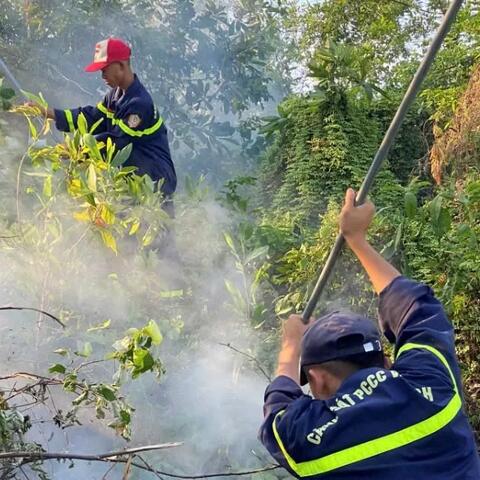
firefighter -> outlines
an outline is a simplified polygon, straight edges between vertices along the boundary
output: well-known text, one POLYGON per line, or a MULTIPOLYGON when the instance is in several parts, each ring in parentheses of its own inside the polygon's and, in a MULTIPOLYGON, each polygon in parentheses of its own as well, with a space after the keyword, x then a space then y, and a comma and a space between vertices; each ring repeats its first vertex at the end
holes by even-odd
POLYGON ((265 419, 260 431, 260 439, 275 459, 295 477, 336 480, 408 480, 413 479, 480 480, 480 464, 472 430, 462 407, 462 389, 460 371, 454 348, 454 331, 441 305, 429 287, 404 277, 366 241, 367 229, 374 215, 374 207, 371 202, 355 207, 355 191, 348 189, 340 220, 340 227, 348 245, 365 269, 379 297, 379 320, 385 336, 394 344, 395 361, 391 366, 383 351, 379 333, 373 321, 356 314, 341 311, 333 312, 305 326, 298 315, 291 316, 285 323, 276 377, 266 390, 264 408, 265 419), (313 397, 305 394, 300 387, 308 383, 313 397))
POLYGON ((94 132, 98 141, 106 142, 108 137, 112 140, 118 150, 132 143, 132 152, 123 166, 134 166, 138 175, 148 175, 159 187, 165 197, 165 210, 173 217, 173 204, 170 197, 175 191, 177 182, 175 169, 171 157, 165 123, 154 104, 151 96, 133 72, 130 63, 131 49, 124 41, 117 38, 109 38, 96 44, 93 62, 84 69, 88 72, 101 71, 103 80, 111 88, 102 101, 96 105, 63 110, 59 109, 44 109, 37 105, 44 116, 54 120, 57 128, 62 131, 71 132, 77 128, 78 117, 82 112, 90 128, 99 122, 94 132))

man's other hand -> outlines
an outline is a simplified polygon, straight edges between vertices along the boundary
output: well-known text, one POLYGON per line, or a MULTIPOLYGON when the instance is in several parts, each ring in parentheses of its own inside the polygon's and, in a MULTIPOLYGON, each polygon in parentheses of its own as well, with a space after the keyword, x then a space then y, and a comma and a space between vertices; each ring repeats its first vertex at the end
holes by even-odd
POLYGON ((283 329, 282 340, 284 344, 299 346, 302 338, 305 332, 313 321, 313 316, 307 324, 303 323, 301 315, 293 314, 283 323, 283 329))

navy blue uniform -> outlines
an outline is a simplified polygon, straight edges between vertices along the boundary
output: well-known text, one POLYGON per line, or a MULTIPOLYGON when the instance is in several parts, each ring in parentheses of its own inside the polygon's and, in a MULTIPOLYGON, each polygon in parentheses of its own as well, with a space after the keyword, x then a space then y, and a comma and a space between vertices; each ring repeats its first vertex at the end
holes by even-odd
POLYGON ((381 323, 387 337, 395 343, 395 361, 391 369, 373 368, 359 370, 344 381, 334 397, 325 401, 313 399, 304 394, 297 383, 285 376, 278 376, 266 389, 264 407, 265 421, 260 430, 260 439, 275 459, 295 476, 334 480, 409 480, 413 479, 458 480, 480 480, 480 464, 472 431, 462 408, 460 373, 454 347, 454 333, 441 305, 429 287, 399 276, 381 293, 379 311, 381 323))
POLYGON ((70 110, 55 110, 56 127, 60 130, 69 132, 77 128, 78 115, 82 113, 85 117, 89 128, 100 122, 94 132, 97 140, 105 142, 109 136, 119 150, 131 143, 133 147, 131 155, 123 166, 137 166, 136 174, 141 175, 147 174, 154 182, 164 180, 160 190, 167 196, 172 194, 176 188, 176 175, 170 152, 167 135, 167 130, 163 121, 154 105, 150 95, 135 74, 134 81, 123 94, 120 88, 111 89, 102 102, 95 106, 88 106, 70 110))

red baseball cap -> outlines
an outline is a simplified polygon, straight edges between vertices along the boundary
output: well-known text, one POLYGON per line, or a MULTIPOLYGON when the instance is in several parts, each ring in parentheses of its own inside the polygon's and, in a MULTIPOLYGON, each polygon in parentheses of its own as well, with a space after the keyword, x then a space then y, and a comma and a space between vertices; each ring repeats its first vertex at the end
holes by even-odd
POLYGON ((97 43, 95 49, 94 62, 84 68, 86 72, 94 72, 102 69, 114 62, 130 60, 131 50, 127 43, 120 39, 116 38, 110 38, 105 40, 104 40, 97 43))

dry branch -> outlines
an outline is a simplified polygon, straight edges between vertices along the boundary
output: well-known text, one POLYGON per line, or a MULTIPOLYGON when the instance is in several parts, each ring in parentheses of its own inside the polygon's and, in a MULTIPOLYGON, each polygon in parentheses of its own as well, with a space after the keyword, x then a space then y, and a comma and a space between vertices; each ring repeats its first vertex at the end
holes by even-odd
POLYGON ((18 310, 33 311, 44 315, 52 319, 59 324, 64 328, 67 326, 60 320, 55 316, 43 310, 29 307, 28 307, 3 306, 5 307, 0 307, 0 311, 14 310, 18 310))
POLYGON ((90 461, 116 461, 116 457, 121 457, 127 455, 133 455, 137 453, 167 449, 177 447, 183 445, 182 441, 181 442, 169 443, 144 446, 112 452, 98 454, 94 455, 90 454, 82 454, 57 452, 49 452, 39 451, 35 452, 31 451, 4 452, 0 452, 0 460, 7 459, 22 458, 26 464, 31 461, 54 459, 81 460, 90 461))
POLYGON ((246 352, 240 350, 230 344, 219 343, 219 345, 226 347, 244 356, 250 360, 254 362, 258 369, 269 382, 273 381, 272 380, 271 378, 262 366, 262 365, 258 359, 254 356, 246 352))
POLYGON ((130 465, 153 474, 158 478, 162 476, 183 480, 198 480, 210 478, 229 477, 252 475, 274 470, 281 468, 279 465, 270 465, 256 469, 234 472, 223 472, 206 474, 186 475, 171 473, 159 470, 153 467, 142 458, 138 453, 173 448, 184 444, 181 442, 155 445, 139 447, 116 452, 111 452, 95 455, 89 455, 69 453, 32 452, 30 451, 0 453, 0 460, 7 459, 22 458, 22 464, 26 464, 40 460, 63 460, 61 459, 107 462, 130 465), (143 462, 143 465, 132 460, 136 457, 143 462), (127 456, 129 458, 121 458, 127 456))

